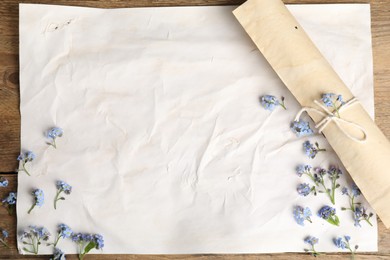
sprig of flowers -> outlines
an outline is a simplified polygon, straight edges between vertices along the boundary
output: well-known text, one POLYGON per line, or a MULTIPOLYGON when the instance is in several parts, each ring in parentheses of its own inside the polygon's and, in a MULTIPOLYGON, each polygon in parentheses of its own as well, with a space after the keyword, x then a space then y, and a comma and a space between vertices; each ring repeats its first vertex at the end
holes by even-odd
POLYGON ((55 249, 56 248, 58 243, 61 238, 65 239, 66 238, 70 238, 72 236, 73 232, 71 228, 65 224, 59 224, 57 230, 57 238, 53 244, 48 243, 50 244, 47 245, 53 245, 55 249))
POLYGON ((266 95, 261 97, 260 96, 260 101, 262 106, 267 110, 273 111, 277 106, 281 106, 282 108, 286 110, 286 107, 284 103, 284 97, 282 96, 280 101, 274 96, 270 95, 266 95))
POLYGON ((7 197, 6 197, 2 200, 2 204, 7 210, 9 215, 11 215, 13 211, 13 208, 16 204, 17 197, 17 193, 15 192, 10 192, 7 197))
POLYGON ((304 239, 304 241, 305 243, 311 246, 311 248, 309 249, 304 249, 304 251, 309 253, 313 256, 315 257, 321 254, 315 250, 315 245, 318 244, 319 240, 319 239, 313 236, 309 236, 304 239))
POLYGON ((54 250, 53 257, 49 259, 52 260, 66 260, 66 258, 65 253, 58 248, 55 247, 54 250))
POLYGON ((9 182, 6 178, 2 177, 0 179, 0 187, 7 187, 9 183, 9 182))
POLYGON ((333 205, 335 204, 335 192, 340 186, 337 182, 337 181, 340 177, 341 174, 342 176, 342 171, 338 168, 335 166, 330 166, 327 172, 329 177, 331 181, 331 191, 327 190, 327 192, 330 198, 333 205))
POLYGON ((1 236, 3 237, 0 237, 0 243, 4 245, 7 248, 9 248, 9 246, 7 242, 6 241, 9 236, 8 232, 4 229, 1 229, 1 236))
POLYGON ((336 246, 336 247, 340 248, 344 250, 344 249, 348 249, 351 253, 351 258, 354 259, 354 257, 355 253, 358 248, 358 245, 355 245, 354 249, 352 249, 349 242, 351 238, 350 236, 344 236, 344 241, 342 237, 334 238, 333 241, 336 246))
POLYGON ((62 137, 64 132, 62 128, 56 127, 54 127, 48 131, 47 136, 50 140, 51 138, 51 142, 49 142, 46 144, 53 146, 55 148, 57 148, 56 143, 56 138, 61 137, 62 137))
POLYGON ((16 159, 22 163, 22 169, 19 169, 17 170, 18 172, 23 171, 29 176, 31 176, 29 172, 26 167, 26 164, 33 161, 36 157, 36 155, 31 151, 26 151, 28 152, 22 153, 17 157, 18 158, 16 159))
POLYGON ((328 107, 332 107, 336 113, 337 117, 339 117, 340 119, 339 109, 342 108, 340 107, 346 103, 343 100, 343 99, 342 95, 337 95, 333 93, 326 93, 324 94, 323 94, 321 99, 324 104, 328 107))
POLYGON ((317 215, 321 218, 325 220, 329 223, 338 227, 340 222, 338 217, 336 214, 336 209, 329 206, 324 206, 318 211, 317 215))
POLYGON ((57 189, 56 198, 55 196, 54 205, 55 210, 57 207, 57 202, 60 200, 65 200, 65 197, 60 197, 60 194, 63 192, 67 195, 71 194, 72 190, 72 186, 71 186, 63 181, 57 181, 56 185, 57 189))
POLYGON ((316 155, 320 152, 326 151, 326 149, 320 148, 318 142, 317 143, 316 141, 314 146, 310 141, 305 141, 303 144, 303 148, 305 153, 309 158, 314 159, 316 155))
POLYGON ((46 241, 50 238, 50 234, 48 230, 44 227, 30 226, 21 234, 20 241, 26 246, 22 248, 25 251, 34 254, 38 254, 39 250, 39 247, 42 243, 42 241, 46 241))
POLYGON ((104 243, 103 236, 102 236, 98 234, 87 234, 79 233, 75 234, 75 232, 72 236, 72 241, 76 242, 78 244, 79 248, 79 260, 83 260, 84 256, 89 253, 92 249, 96 249, 98 250, 103 248, 104 247, 104 243))
MULTIPOLYGON (((314 169, 309 165, 300 165, 296 168, 296 172, 299 177, 305 175, 309 177, 315 185, 311 188, 310 192, 305 195, 305 196, 311 193, 312 191, 315 196, 317 192, 322 193, 326 193, 334 206, 335 202, 335 192, 340 186, 337 181, 342 173, 340 169, 334 166, 330 166, 328 171, 322 168, 318 167, 314 169), (324 178, 326 174, 331 182, 331 188, 327 188, 324 178), (317 190, 316 188, 321 188, 324 190, 317 190)), ((306 192, 308 191, 306 187, 306 192)), ((302 194, 303 195, 306 193, 302 194)))
POLYGON ((367 209, 362 206, 360 202, 355 202, 355 198, 356 198, 361 195, 361 191, 360 190, 357 186, 356 184, 352 184, 352 189, 349 192, 348 188, 344 187, 342 189, 342 193, 343 195, 347 195, 349 197, 349 201, 350 207, 348 208, 342 207, 341 210, 350 210, 353 212, 353 216, 355 223, 353 224, 357 227, 361 227, 361 226, 360 222, 364 220, 365 221, 371 226, 373 226, 371 222, 370 223, 370 219, 373 215, 373 213, 371 213, 367 214, 366 210, 367 209))
POLYGON ((290 128, 296 135, 298 137, 308 136, 313 134, 314 132, 310 127, 310 126, 309 122, 301 120, 297 121, 294 121, 291 123, 290 128))
POLYGON ((310 217, 312 216, 312 212, 311 212, 310 208, 306 207, 304 208, 300 206, 295 206, 293 210, 294 219, 299 225, 304 226, 304 222, 305 220, 311 223, 312 223, 312 221, 310 217))
POLYGON ((34 196, 34 202, 30 209, 29 208, 28 214, 30 214, 33 209, 37 206, 41 207, 44 203, 44 194, 43 190, 39 189, 36 189, 32 191, 32 195, 34 196))

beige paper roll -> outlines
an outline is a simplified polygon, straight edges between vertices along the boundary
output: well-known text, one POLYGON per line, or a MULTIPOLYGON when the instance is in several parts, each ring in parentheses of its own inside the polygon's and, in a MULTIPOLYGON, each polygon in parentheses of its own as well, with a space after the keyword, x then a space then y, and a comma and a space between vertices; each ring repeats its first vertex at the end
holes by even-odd
MULTIPOLYGON (((327 93, 343 94, 344 100, 350 100, 353 95, 322 55, 292 15, 280 0, 249 0, 233 12, 236 17, 281 79, 303 107, 320 108, 313 102, 320 99, 322 94, 327 93)), ((330 122, 323 132, 328 141, 370 204, 384 223, 386 227, 390 228, 390 143, 361 105, 357 103, 347 108, 341 112, 341 118, 355 123, 363 127, 367 134, 367 140, 363 142, 358 142, 349 138, 338 128, 334 122, 330 122)), ((361 134, 347 124, 342 124, 342 128, 349 133, 356 135, 361 134)), ((323 119, 318 113, 309 112, 310 117, 317 123, 323 119)))

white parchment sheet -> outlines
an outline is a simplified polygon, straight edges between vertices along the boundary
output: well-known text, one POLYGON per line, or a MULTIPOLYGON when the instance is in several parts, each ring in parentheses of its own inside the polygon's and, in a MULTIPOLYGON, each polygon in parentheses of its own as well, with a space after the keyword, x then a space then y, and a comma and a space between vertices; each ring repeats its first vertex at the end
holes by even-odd
MULTIPOLYGON (((19 173, 17 210, 19 232, 29 225, 45 225, 54 235, 58 224, 65 223, 77 232, 101 233, 105 239, 104 253, 174 254, 179 253, 246 253, 301 252, 308 247, 302 240, 309 234, 320 238, 317 251, 338 251, 331 240, 336 236, 351 235, 351 245, 359 244, 359 251, 377 251, 377 229, 375 216, 372 228, 363 222, 361 228, 354 227, 351 211, 342 212, 339 207, 348 205, 348 198, 337 191, 336 207, 341 223, 340 227, 333 226, 316 216, 303 227, 295 223, 292 212, 293 205, 309 206, 314 214, 330 200, 324 195, 301 197, 296 192, 297 185, 305 180, 295 174, 296 165, 304 163, 327 168, 331 164, 342 166, 322 135, 298 139, 288 127, 300 107, 267 63, 231 13, 235 7, 185 7, 114 9, 110 10, 61 6, 20 4, 21 148, 35 151, 37 158, 30 166, 32 177, 19 173), (260 106, 259 97, 266 94, 285 97, 288 111, 279 108, 270 113, 260 106), (58 204, 57 211, 53 207, 56 180, 64 180, 73 186, 73 192, 58 204), (303 153, 302 143, 307 140, 316 141, 329 150, 312 160, 303 153), (57 150, 46 144, 44 133, 53 126, 63 127, 65 135, 57 141, 57 150), (44 189, 46 202, 42 208, 35 208, 29 216, 27 212, 34 200, 30 191, 35 188, 44 189)), ((365 4, 295 5, 288 7, 318 47, 373 117, 374 112, 372 59, 370 25, 370 6, 365 4)), ((77 246, 69 240, 61 240, 58 246, 67 253, 77 253, 77 246)), ((342 186, 352 182, 345 173, 340 181, 342 186)), ((43 246, 40 253, 52 253, 52 248, 43 246)), ((365 200, 361 198, 364 205, 371 211, 365 200)))

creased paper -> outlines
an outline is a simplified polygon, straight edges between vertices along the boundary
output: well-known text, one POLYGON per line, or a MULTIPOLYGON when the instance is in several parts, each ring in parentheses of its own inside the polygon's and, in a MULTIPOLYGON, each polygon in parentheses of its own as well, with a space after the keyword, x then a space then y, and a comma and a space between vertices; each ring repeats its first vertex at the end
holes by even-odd
MULTIPOLYGON (((323 56, 299 25, 297 21, 280 0, 249 0, 233 12, 273 68, 302 106, 312 107, 316 106, 313 101, 317 99, 324 93, 335 93, 342 94, 346 100, 350 100, 354 95, 323 56)), ((390 227, 390 179, 388 171, 388 160, 390 156, 390 143, 373 121, 362 105, 358 104, 343 111, 342 117, 364 128, 367 134, 367 141, 363 143, 354 141, 349 138, 332 122, 324 131, 326 138, 371 205, 376 211, 386 226, 390 227)), ((319 122, 322 118, 316 113, 308 112, 315 122, 319 122)), ((356 132, 351 125, 344 124, 343 128, 350 132, 356 132)), ((356 60, 352 58, 350 64, 352 69, 356 60)))
MULTIPOLYGON (((315 214, 318 209, 329 202, 325 196, 299 197, 296 191, 297 185, 304 181, 295 174, 297 164, 307 163, 317 166, 342 165, 322 135, 298 139, 288 127, 300 107, 249 38, 231 13, 235 7, 193 7, 117 9, 109 10, 74 7, 20 4, 21 138, 22 149, 34 150, 38 158, 29 166, 32 178, 20 172, 18 186, 18 231, 30 225, 44 225, 55 235, 57 224, 66 223, 76 232, 101 233, 105 239, 104 253, 166 254, 187 253, 247 253, 302 252, 305 247, 303 240, 309 234, 320 238, 319 251, 338 251, 331 240, 337 236, 350 235, 361 251, 377 251, 377 228, 374 216, 373 226, 354 227, 351 212, 340 212, 339 206, 348 206, 347 197, 338 192, 336 198, 341 227, 334 227, 314 215, 312 223, 302 227, 294 222, 292 211, 294 205, 309 206, 315 214), (266 94, 285 97, 288 110, 278 109, 272 112, 261 109, 259 97, 266 94), (57 211, 53 207, 56 180, 63 180, 73 186, 73 192, 58 204, 57 211), (302 144, 305 140, 317 141, 328 151, 311 160, 303 153, 302 144), (66 133, 57 140, 57 150, 47 145, 44 134, 52 126, 62 127, 66 133), (26 214, 33 201, 30 191, 39 187, 45 191, 46 204, 26 214)), ((371 115, 373 111, 372 67, 369 5, 297 5, 289 8, 371 115)), ((77 253, 77 246, 69 240, 61 240, 58 246, 67 253, 77 253)), ((352 184, 346 173, 341 180, 341 186, 352 184)), ((39 253, 51 254, 52 249, 43 245, 39 253)))

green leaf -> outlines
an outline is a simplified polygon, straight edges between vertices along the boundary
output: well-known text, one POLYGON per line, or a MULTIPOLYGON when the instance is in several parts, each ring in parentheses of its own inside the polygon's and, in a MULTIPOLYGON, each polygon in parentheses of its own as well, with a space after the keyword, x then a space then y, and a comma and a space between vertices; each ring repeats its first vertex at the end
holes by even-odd
POLYGON ((84 254, 88 254, 88 252, 96 247, 96 243, 92 241, 90 243, 89 241, 89 245, 88 243, 84 250, 84 254))
POLYGON ((331 217, 327 219, 327 222, 333 225, 338 226, 339 226, 339 220, 337 216, 334 216, 334 219, 331 217))
POLYGON ((65 200, 65 198, 63 197, 61 197, 57 200, 65 200))

